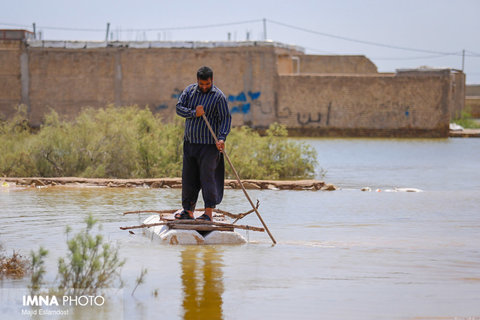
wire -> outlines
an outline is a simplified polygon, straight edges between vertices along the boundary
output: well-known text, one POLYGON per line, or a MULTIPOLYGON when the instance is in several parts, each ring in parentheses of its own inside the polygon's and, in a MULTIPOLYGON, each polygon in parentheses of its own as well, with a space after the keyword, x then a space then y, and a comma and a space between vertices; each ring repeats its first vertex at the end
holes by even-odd
POLYGON ((478 53, 468 50, 465 51, 468 52, 472 54, 474 56, 479 56, 480 58, 480 53, 478 53))
POLYGON ((44 26, 40 26, 40 25, 36 27, 39 29, 53 30, 72 31, 91 32, 105 32, 105 29, 98 29, 82 28, 78 28, 60 27, 44 26))
POLYGON ((374 58, 376 57, 370 57, 371 59, 378 60, 414 60, 431 59, 444 57, 450 55, 444 54, 440 54, 436 55, 423 56, 409 57, 380 57, 374 58))
POLYGON ((206 25, 189 26, 181 27, 170 27, 158 28, 136 29, 122 29, 122 31, 161 31, 182 30, 195 29, 210 28, 221 27, 234 25, 247 24, 259 22, 263 21, 258 19, 256 20, 239 21, 237 22, 225 23, 206 25))
MULTIPOLYGON (((69 31, 79 31, 86 32, 84 31, 93 32, 105 32, 105 29, 101 29, 83 28, 78 28, 62 27, 44 26, 38 25, 37 28, 40 29, 60 30, 69 31)), ((32 28, 32 25, 24 25, 18 24, 6 23, 0 22, 0 25, 11 26, 27 28, 32 28)))
MULTIPOLYGON (((378 60, 415 60, 428 59, 439 58, 447 56, 448 55, 443 54, 439 54, 437 55, 420 56, 412 57, 370 57, 369 55, 369 59, 378 60)), ((341 53, 328 51, 309 47, 302 47, 311 51, 325 53, 333 55, 345 55, 345 53, 341 53)), ((357 55, 359 54, 354 54, 357 55)))
POLYGON ((456 52, 442 52, 430 50, 421 49, 406 47, 392 45, 375 42, 362 40, 341 36, 331 34, 295 26, 272 20, 268 19, 267 21, 271 22, 271 23, 290 28, 310 33, 328 37, 348 41, 370 45, 389 48, 409 51, 429 53, 440 55, 463 55, 456 52))
MULTIPOLYGON (((228 26, 261 22, 262 20, 259 19, 255 20, 240 21, 227 23, 204 25, 177 27, 149 28, 139 28, 121 29, 121 31, 130 32, 164 31, 179 30, 199 29, 221 27, 228 26)), ((40 29, 61 30, 67 31, 98 32, 105 32, 105 29, 81 28, 62 27, 46 26, 39 25, 36 27, 40 29)), ((28 28, 31 28, 32 26, 17 24, 6 23, 0 22, 0 25, 12 26, 28 28)))
POLYGON ((18 24, 6 23, 4 23, 0 22, 0 25, 10 26, 19 27, 28 28, 32 27, 30 24, 30 26, 18 24))
MULTIPOLYGON (((317 31, 284 23, 269 19, 264 19, 267 21, 274 24, 293 29, 314 34, 337 39, 369 45, 401 50, 417 52, 429 53, 434 55, 422 57, 391 58, 389 57, 371 58, 377 60, 409 60, 432 59, 447 56, 462 56, 463 52, 444 52, 429 50, 392 45, 370 41, 361 40, 317 31)), ((164 31, 199 29, 222 27, 236 25, 256 23, 263 22, 263 19, 257 19, 253 20, 239 21, 234 22, 214 24, 178 27, 140 28, 120 29, 119 32, 131 32, 164 31)), ((105 32, 105 29, 89 28, 53 27, 55 26, 42 26, 40 25, 36 27, 41 29, 89 32, 105 32)), ((0 22, 0 25, 28 28, 33 27, 30 25, 26 25, 0 22)), ((480 57, 480 54, 469 50, 465 50, 465 56, 472 57, 480 57)), ((305 47, 306 49, 318 52, 333 54, 336 54, 328 51, 305 47)))

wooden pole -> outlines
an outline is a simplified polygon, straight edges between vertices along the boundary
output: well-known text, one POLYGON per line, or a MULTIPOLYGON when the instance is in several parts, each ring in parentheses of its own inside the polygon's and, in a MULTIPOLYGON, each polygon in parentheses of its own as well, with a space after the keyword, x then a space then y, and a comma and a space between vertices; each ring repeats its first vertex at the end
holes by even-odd
MULTIPOLYGON (((276 245, 276 241, 266 225, 260 214, 257 209, 253 203, 246 190, 238 174, 230 160, 225 150, 225 148, 222 152, 225 156, 226 159, 235 175, 237 180, 241 187, 245 195, 252 207, 271 239, 274 245, 275 243, 276 245)), ((208 120, 205 115, 204 113, 202 116, 208 127, 216 143, 218 141, 217 137, 213 130, 208 120)))
POLYGON ((264 228, 255 227, 246 225, 236 225, 225 223, 214 222, 208 221, 184 220, 174 220, 172 221, 164 221, 156 223, 146 224, 139 225, 135 226, 120 227, 121 230, 139 229, 144 228, 148 228, 158 226, 169 225, 167 226, 189 225, 195 227, 204 225, 213 226, 232 228, 262 232, 265 232, 264 228))
MULTIPOLYGON (((234 214, 223 210, 217 209, 213 209, 213 212, 219 213, 234 219, 237 219, 232 223, 234 224, 239 220, 251 213, 255 211, 252 209, 244 213, 234 214)), ((148 213, 169 214, 167 213, 172 214, 178 211, 177 209, 172 209, 168 210, 146 210, 132 211, 124 212, 123 215, 131 214, 148 213)), ((199 209, 195 209, 195 211, 205 211, 205 208, 201 208, 199 209)), ((257 199, 257 203, 256 208, 258 209, 259 205, 259 201, 257 199)))

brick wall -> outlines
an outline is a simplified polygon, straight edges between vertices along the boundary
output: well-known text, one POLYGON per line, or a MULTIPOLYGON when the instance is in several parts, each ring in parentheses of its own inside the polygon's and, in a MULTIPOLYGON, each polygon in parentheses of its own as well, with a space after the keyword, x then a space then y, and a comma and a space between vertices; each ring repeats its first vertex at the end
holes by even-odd
POLYGON ((302 135, 328 135, 395 136, 430 136, 434 137, 447 136, 449 119, 450 85, 450 75, 424 76, 419 76, 414 75, 374 75, 344 76, 338 75, 280 76, 278 82, 278 106, 276 112, 280 123, 284 124, 292 131, 302 135))
POLYGON ((91 43, 30 41, 27 46, 21 41, 1 41, 0 46, 0 111, 5 118, 14 112, 14 106, 23 103, 28 104, 30 121, 38 126, 50 108, 71 119, 86 107, 100 108, 110 104, 147 106, 168 122, 176 117, 175 108, 180 93, 187 85, 196 81, 196 70, 204 64, 214 69, 214 82, 228 97, 234 125, 247 125, 263 129, 275 121, 286 124, 293 133, 306 135, 447 136, 450 116, 463 109, 465 74, 446 70, 408 70, 390 74, 378 73, 374 64, 363 56, 306 56, 298 49, 270 43, 223 43, 218 45, 183 43, 173 43, 166 47, 150 47, 152 43, 91 43))

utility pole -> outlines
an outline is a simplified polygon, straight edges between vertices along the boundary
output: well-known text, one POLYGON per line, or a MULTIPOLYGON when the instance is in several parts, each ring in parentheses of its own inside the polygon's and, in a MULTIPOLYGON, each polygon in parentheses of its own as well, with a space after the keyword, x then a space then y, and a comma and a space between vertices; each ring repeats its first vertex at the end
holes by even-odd
POLYGON ((462 73, 464 70, 465 55, 465 49, 463 49, 462 54, 462 73))
POLYGON ((37 39, 36 34, 36 24, 34 21, 33 25, 33 29, 34 39, 36 40, 37 39))
POLYGON ((263 21, 264 41, 268 40, 267 39, 267 29, 266 18, 264 18, 263 21))
POLYGON ((110 23, 108 22, 107 21, 106 36, 105 41, 108 42, 109 31, 110 27, 110 23))

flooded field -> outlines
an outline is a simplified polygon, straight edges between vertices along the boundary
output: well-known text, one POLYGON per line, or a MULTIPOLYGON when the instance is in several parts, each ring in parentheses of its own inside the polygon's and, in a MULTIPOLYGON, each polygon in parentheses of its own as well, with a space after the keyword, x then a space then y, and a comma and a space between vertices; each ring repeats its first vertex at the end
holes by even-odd
MULTIPOLYGON (((41 246, 49 249, 46 279, 51 283, 55 280, 58 258, 67 254, 65 227, 70 225, 74 233, 84 227, 84 219, 90 213, 102 223, 104 236, 119 247, 121 256, 128 259, 121 273, 126 286, 112 294, 104 307, 73 309, 68 318, 79 319, 103 318, 108 319, 423 319, 480 319, 480 139, 410 140, 362 139, 303 139, 318 151, 319 178, 342 188, 334 192, 250 190, 251 198, 260 200, 259 210, 278 243, 273 247, 266 233, 238 231, 249 240, 248 244, 237 246, 164 246, 151 242, 137 231, 133 234, 120 230, 120 226, 134 225, 141 221, 137 216, 122 216, 122 211, 179 208, 181 189, 52 188, 28 189, 2 188, 0 194, 0 240, 9 253, 13 249, 25 255, 41 246), (131 295, 141 268, 148 268, 145 282, 131 295), (397 188, 418 188, 424 192, 391 192, 397 188), (371 192, 360 192, 361 187, 370 187, 371 192)), ((0 294, 2 319, 28 319, 22 313, 22 292, 26 292, 29 279, 15 280, 3 279, 0 294)), ((223 202, 218 208, 237 213, 250 210, 241 190, 227 190, 223 202)), ((261 226, 256 217, 250 215, 241 223, 261 226)))

